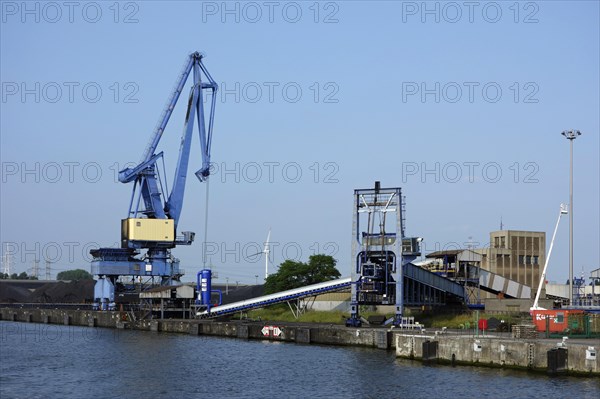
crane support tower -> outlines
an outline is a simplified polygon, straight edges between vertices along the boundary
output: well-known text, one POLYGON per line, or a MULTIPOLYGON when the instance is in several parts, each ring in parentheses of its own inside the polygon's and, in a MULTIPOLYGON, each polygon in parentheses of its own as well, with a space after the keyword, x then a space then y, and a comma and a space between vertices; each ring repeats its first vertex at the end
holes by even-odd
POLYGON ((210 154, 216 98, 218 87, 203 63, 203 55, 195 51, 187 57, 173 90, 145 149, 138 165, 132 168, 126 168, 119 172, 119 181, 123 183, 134 183, 127 217, 121 221, 121 248, 100 248, 89 251, 93 257, 91 264, 92 274, 97 275, 98 279, 95 288, 95 302, 103 310, 115 308, 115 283, 120 276, 131 276, 133 281, 137 276, 140 281, 144 276, 153 280, 159 277, 161 285, 171 285, 179 280, 183 273, 179 268, 179 260, 172 256, 171 250, 178 245, 190 245, 194 240, 195 233, 188 231, 178 232, 180 214, 181 215, 195 118, 197 123, 201 149, 202 166, 195 174, 200 181, 205 181, 210 173, 210 154), (163 152, 156 153, 157 147, 190 74, 193 74, 193 81, 190 91, 176 170, 170 193, 165 174, 163 152), (204 98, 210 98, 210 108, 205 111, 204 98), (205 123, 205 114, 208 118, 208 127, 205 123))
POLYGON ((382 188, 377 180, 373 189, 358 189, 354 191, 354 212, 352 232, 351 316, 346 321, 347 326, 360 327, 362 323, 359 310, 361 305, 395 305, 395 316, 385 322, 401 325, 403 321, 403 308, 404 288, 403 265, 412 262, 420 253, 420 238, 404 238, 404 200, 400 188, 382 188))

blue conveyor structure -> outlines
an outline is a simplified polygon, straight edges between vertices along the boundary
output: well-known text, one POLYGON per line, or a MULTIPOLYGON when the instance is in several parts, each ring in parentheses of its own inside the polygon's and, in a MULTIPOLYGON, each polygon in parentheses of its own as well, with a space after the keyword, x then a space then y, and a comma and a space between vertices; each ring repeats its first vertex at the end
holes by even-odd
MULTIPOLYGON (((460 284, 414 265, 409 263, 403 266, 404 282, 404 293, 403 298, 406 305, 410 306, 433 305, 443 305, 449 301, 464 302, 465 297, 464 286, 460 284)), ((352 284, 351 278, 349 277, 289 290, 214 307, 209 311, 203 310, 196 313, 198 318, 210 318, 233 314, 237 312, 246 311, 280 303, 290 302, 316 296, 324 293, 338 291, 350 288, 352 284)))
POLYGON ((435 305, 442 305, 451 302, 465 302, 466 296, 464 286, 456 282, 438 275, 422 268, 411 263, 407 263, 403 267, 404 284, 403 291, 403 301, 405 305, 410 306, 435 305))
POLYGON ((205 310, 196 313, 198 318, 209 318, 222 316, 276 304, 293 301, 315 296, 320 294, 342 290, 350 287, 351 278, 344 278, 320 283, 267 295, 215 307, 211 308, 210 311, 205 310))

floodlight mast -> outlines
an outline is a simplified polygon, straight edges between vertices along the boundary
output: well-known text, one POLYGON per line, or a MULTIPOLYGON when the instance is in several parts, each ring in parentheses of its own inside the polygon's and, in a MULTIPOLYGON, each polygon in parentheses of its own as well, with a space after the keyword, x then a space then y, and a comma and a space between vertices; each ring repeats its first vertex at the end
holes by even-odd
POLYGON ((569 294, 569 305, 573 307, 573 236, 573 141, 582 133, 578 130, 566 130, 560 133, 569 140, 570 144, 570 181, 569 216, 569 294))

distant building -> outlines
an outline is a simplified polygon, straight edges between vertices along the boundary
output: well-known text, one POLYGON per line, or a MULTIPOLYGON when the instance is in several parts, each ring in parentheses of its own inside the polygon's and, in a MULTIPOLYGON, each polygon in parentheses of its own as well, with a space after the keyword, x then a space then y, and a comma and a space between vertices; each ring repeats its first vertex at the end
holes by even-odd
POLYGON ((426 255, 426 260, 413 263, 430 271, 451 278, 465 278, 469 277, 467 271, 467 266, 480 267, 483 258, 481 254, 469 249, 460 249, 456 250, 446 250, 433 252, 426 255))
MULTIPOLYGON (((600 309, 600 269, 596 269, 591 271, 588 284, 583 275, 579 278, 574 278, 573 285, 573 303, 575 306, 590 307, 595 310, 600 309)), ((546 295, 553 299, 561 301, 564 305, 568 305, 569 291, 568 279, 566 284, 560 284, 552 283, 546 284, 546 295)))
POLYGON ((534 296, 539 284, 540 276, 545 262, 546 246, 546 232, 507 230, 490 232, 490 243, 488 248, 482 248, 472 250, 482 255, 481 264, 481 268, 491 272, 526 285, 530 287, 534 296))

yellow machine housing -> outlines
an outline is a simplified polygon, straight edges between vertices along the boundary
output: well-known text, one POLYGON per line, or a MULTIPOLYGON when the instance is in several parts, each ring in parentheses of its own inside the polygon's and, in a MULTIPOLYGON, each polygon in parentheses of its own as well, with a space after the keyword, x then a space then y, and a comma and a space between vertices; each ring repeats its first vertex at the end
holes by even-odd
POLYGON ((124 243, 128 241, 156 241, 167 242, 175 240, 175 236, 174 219, 158 219, 136 218, 128 218, 126 219, 122 219, 122 242, 124 243))

